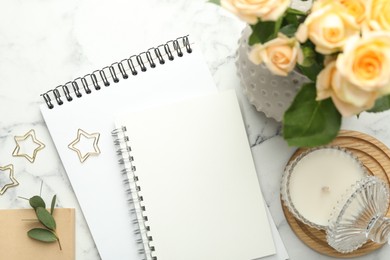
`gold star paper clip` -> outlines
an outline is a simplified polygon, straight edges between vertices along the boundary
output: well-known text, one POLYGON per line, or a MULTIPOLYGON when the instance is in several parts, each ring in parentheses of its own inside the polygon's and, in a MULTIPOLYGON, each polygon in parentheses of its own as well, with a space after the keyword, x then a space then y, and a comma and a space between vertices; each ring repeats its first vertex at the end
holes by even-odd
POLYGON ((19 183, 15 178, 14 175, 14 166, 11 164, 8 165, 3 167, 0 167, 0 171, 3 172, 9 170, 9 178, 11 182, 4 185, 0 190, 0 195, 2 195, 6 192, 8 188, 14 187, 20 184, 19 183))
POLYGON ((77 138, 68 145, 69 149, 70 149, 76 152, 78 156, 81 163, 83 163, 88 157, 92 155, 96 155, 100 154, 100 150, 98 146, 100 135, 99 133, 95 133, 89 134, 81 129, 78 129, 77 136, 77 138), (81 136, 82 136, 88 139, 94 139, 93 144, 93 151, 85 153, 84 156, 81 152, 76 146, 81 140, 81 136))
POLYGON ((45 144, 40 141, 36 138, 35 131, 32 129, 24 135, 22 136, 15 136, 14 139, 16 143, 16 146, 12 154, 15 157, 24 157, 32 163, 35 161, 37 153, 41 150, 45 148, 45 144), (31 156, 25 153, 19 153, 20 151, 20 146, 19 142, 24 141, 30 137, 31 137, 34 144, 38 145, 37 146, 34 150, 31 156))

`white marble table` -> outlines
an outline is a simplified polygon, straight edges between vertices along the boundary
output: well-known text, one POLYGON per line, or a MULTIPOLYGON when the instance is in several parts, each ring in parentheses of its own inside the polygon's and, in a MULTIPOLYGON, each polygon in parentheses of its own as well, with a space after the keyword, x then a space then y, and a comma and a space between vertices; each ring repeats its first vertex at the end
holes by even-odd
MULTIPOLYGON (((97 69, 154 45, 161 39, 169 39, 189 33, 203 53, 219 90, 235 88, 241 103, 247 130, 263 193, 292 260, 329 258, 319 254, 307 247, 295 237, 287 223, 282 212, 279 198, 279 183, 283 167, 294 149, 289 147, 280 136, 281 130, 280 124, 258 112, 248 102, 242 93, 234 65, 237 42, 244 25, 234 17, 216 6, 201 0, 109 0, 104 1, 88 0, 31 0, 9 1, 3 0, 0 9, 0 166, 13 163, 20 185, 7 191, 0 199, 0 208, 4 209, 29 207, 25 201, 17 198, 17 196, 29 197, 38 193, 41 181, 44 183, 42 197, 58 194, 58 206, 77 208, 77 246, 76 253, 77 259, 90 260, 100 259, 66 174, 59 159, 38 107, 41 102, 40 94, 49 89, 97 69), (45 158, 32 164, 23 158, 12 157, 12 152, 15 147, 14 136, 23 134, 34 128, 39 138, 47 147, 38 155, 45 158)), ((376 115, 363 114, 358 120, 350 119, 343 122, 343 128, 357 130, 373 135, 390 147, 390 132, 386 130, 390 122, 390 113, 383 113, 376 115)), ((388 259, 390 248, 387 246, 361 259, 388 259)))

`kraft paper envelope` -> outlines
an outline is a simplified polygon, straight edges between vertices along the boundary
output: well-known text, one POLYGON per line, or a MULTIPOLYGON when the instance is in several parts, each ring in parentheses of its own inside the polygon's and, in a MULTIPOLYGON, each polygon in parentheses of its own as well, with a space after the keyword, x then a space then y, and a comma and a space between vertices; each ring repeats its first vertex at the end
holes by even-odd
POLYGON ((39 227, 41 228, 45 227, 37 221, 26 221, 26 219, 37 219, 36 215, 33 209, 0 210, 0 259, 19 260, 30 260, 34 259, 45 260, 75 260, 75 209, 55 208, 53 215, 57 225, 56 231, 61 243, 62 249, 61 251, 57 242, 49 243, 40 242, 32 239, 27 236, 27 233, 30 229, 39 227))

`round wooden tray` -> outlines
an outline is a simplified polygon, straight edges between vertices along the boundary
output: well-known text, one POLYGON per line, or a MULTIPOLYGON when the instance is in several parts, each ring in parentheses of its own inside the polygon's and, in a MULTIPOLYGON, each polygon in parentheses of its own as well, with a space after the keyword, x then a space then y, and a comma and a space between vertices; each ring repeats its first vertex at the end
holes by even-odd
MULTIPOLYGON (((357 156, 367 170, 369 174, 376 176, 380 178, 387 183, 390 183, 390 150, 382 143, 376 139, 364 133, 353 131, 340 131, 340 133, 330 145, 336 145, 347 149, 357 156)), ((360 256, 367 254, 383 246, 383 244, 368 242, 359 249, 347 254, 343 254, 335 250, 327 244, 325 231, 312 228, 304 224, 294 217, 292 213, 290 213, 287 207, 282 203, 283 211, 288 223, 297 236, 308 246, 319 253, 334 257, 343 258, 348 258, 360 256)), ((294 153, 290 159, 290 161, 294 160, 298 155, 308 149, 306 148, 300 148, 294 153)), ((390 216, 390 208, 387 215, 390 216)))

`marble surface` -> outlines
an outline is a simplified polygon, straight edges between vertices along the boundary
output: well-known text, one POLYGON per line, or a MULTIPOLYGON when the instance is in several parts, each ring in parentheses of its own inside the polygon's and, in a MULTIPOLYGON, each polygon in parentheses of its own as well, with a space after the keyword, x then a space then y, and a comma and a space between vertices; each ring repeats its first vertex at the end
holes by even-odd
MULTIPOLYGON (((241 89, 234 64, 238 38, 245 25, 236 18, 220 8, 201 0, 112 0, 108 1, 84 0, 20 0, 16 1, 3 1, 0 10, 0 166, 13 164, 20 185, 7 191, 0 199, 0 208, 4 209, 29 207, 26 201, 18 198, 18 196, 30 197, 38 193, 42 180, 43 184, 42 196, 48 200, 56 193, 58 197, 58 206, 77 208, 77 223, 76 230, 77 242, 76 253, 77 259, 90 260, 100 259, 66 174, 59 159, 38 107, 42 101, 40 94, 56 86, 100 68, 166 40, 189 33, 191 38, 201 49, 219 90, 235 88, 239 98, 254 159, 263 193, 286 246, 291 259, 330 259, 311 250, 295 237, 287 223, 282 212, 279 198, 279 184, 283 167, 294 150, 281 137, 281 127, 279 123, 266 117, 249 104, 241 89), (23 158, 11 157, 15 147, 14 136, 22 135, 31 129, 35 129, 38 139, 46 143, 46 148, 38 154, 39 159, 32 164, 23 158)), ((372 114, 363 113, 359 119, 354 118, 343 120, 343 128, 358 130, 374 136, 390 147, 390 133, 388 129, 390 113, 372 114)), ((388 259, 390 247, 386 245, 381 249, 361 259, 388 259)))

